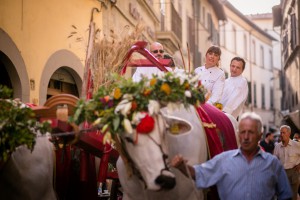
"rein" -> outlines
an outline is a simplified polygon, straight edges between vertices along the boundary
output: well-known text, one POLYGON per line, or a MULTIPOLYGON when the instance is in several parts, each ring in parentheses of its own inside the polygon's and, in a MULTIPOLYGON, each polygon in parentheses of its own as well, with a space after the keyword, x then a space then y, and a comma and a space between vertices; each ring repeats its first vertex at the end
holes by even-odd
MULTIPOLYGON (((155 144, 158 146, 162 154, 162 159, 164 163, 165 167, 165 168, 161 170, 161 175, 163 171, 170 171, 170 170, 167 164, 166 160, 168 159, 168 155, 163 151, 162 144, 160 144, 156 141, 149 135, 148 136, 154 143, 155 144)), ((161 135, 161 140, 163 141, 165 140, 164 133, 162 133, 161 129, 160 131, 160 127, 158 124, 158 129, 160 137, 161 135)), ((157 116, 155 117, 157 122, 158 122, 158 120, 157 116)), ((165 125, 165 121, 163 119, 163 121, 165 125)))
MULTIPOLYGON (((122 157, 124 161, 125 165, 127 165, 127 167, 130 167, 130 171, 134 174, 144 183, 146 189, 146 183, 139 170, 135 165, 134 161, 128 153, 126 147, 123 142, 120 142, 119 147, 122 153, 122 157)), ((168 156, 163 150, 162 144, 160 144, 148 134, 148 136, 153 143, 158 146, 162 154, 162 158, 164 163, 164 167, 161 171, 160 174, 163 175, 161 174, 165 171, 170 171, 170 168, 168 167, 167 160, 168 156)), ((162 129, 161 131, 159 124, 158 127, 158 132, 160 137, 163 142, 165 138, 162 129)), ((157 123, 158 121, 158 120, 157 116, 155 116, 156 120, 157 123)), ((162 122, 165 123, 165 122, 166 121, 162 122)))
POLYGON ((166 160, 168 159, 168 155, 165 153, 164 152, 162 148, 162 145, 157 143, 150 135, 147 136, 158 146, 162 153, 162 157, 165 167, 165 168, 161 170, 161 173, 166 170, 167 171, 169 171, 170 170, 167 164, 166 160))

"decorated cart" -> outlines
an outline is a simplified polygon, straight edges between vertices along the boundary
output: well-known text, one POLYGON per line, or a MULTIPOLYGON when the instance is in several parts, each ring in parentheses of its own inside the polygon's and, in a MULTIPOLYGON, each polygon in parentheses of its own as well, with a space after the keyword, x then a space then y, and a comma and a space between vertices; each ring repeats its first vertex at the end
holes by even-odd
MULTIPOLYGON (((58 199, 96 199, 100 198, 121 199, 122 195, 120 191, 119 175, 116 169, 116 162, 120 154, 124 156, 121 142, 118 138, 122 135, 133 144, 138 144, 139 133, 146 135, 153 131, 159 123, 154 122, 155 116, 160 113, 160 109, 164 107, 179 107, 184 104, 184 108, 192 105, 196 111, 194 119, 199 123, 201 122, 206 134, 206 139, 201 141, 209 145, 208 152, 210 158, 223 151, 237 147, 236 140, 232 138, 233 128, 229 119, 223 119, 224 114, 214 107, 205 104, 205 89, 198 80, 198 77, 190 73, 175 74, 169 73, 167 68, 171 60, 166 59, 158 60, 146 49, 147 43, 143 41, 136 41, 130 40, 127 44, 114 42, 110 42, 110 48, 101 39, 102 43, 92 43, 94 47, 92 52, 87 53, 85 73, 83 83, 82 99, 66 94, 57 95, 48 99, 43 106, 32 106, 38 121, 43 122, 50 120, 52 129, 51 141, 55 147, 54 178, 55 189, 58 199), (163 72, 168 72, 155 75, 151 78, 144 78, 138 83, 133 82, 130 78, 125 78, 118 75, 129 76, 126 72, 129 67, 156 67, 163 72), (112 51, 106 52, 101 52, 108 49, 112 51), (110 58, 102 56, 107 54, 110 58), (109 182, 106 180, 114 180, 109 182)), ((182 126, 174 125, 171 130, 176 133, 182 126)), ((168 169, 165 153, 163 154, 164 168, 168 169)), ((167 186, 167 190, 175 186, 172 184, 167 186)), ((187 125, 187 130, 191 129, 191 125, 187 125)), ((208 157, 205 152, 204 157, 208 157)), ((185 121, 179 119, 176 121, 185 121)))
MULTIPOLYGON (((93 92, 98 93, 96 92, 101 86, 95 90, 95 77, 90 66, 91 63, 87 63, 88 68, 86 70, 84 84, 85 98, 81 99, 69 94, 64 94, 56 95, 48 99, 43 106, 30 106, 35 113, 36 117, 40 122, 51 121, 52 133, 52 141, 55 147, 55 166, 54 170, 55 182, 55 190, 59 199, 95 199, 102 198, 119 199, 122 195, 118 189, 120 185, 118 181, 118 175, 115 164, 119 154, 115 148, 108 142, 103 142, 104 136, 98 128, 86 122, 82 123, 79 127, 69 122, 74 118, 78 121, 80 110, 80 105, 85 102, 92 100, 93 92), (100 158, 100 164, 96 162, 99 162, 97 158, 100 158)), ((170 59, 165 59, 157 60, 146 48, 147 43, 143 41, 138 41, 129 50, 122 61, 122 65, 119 73, 124 76, 128 67, 133 67, 146 66, 150 67, 157 66, 159 70, 164 72, 169 71, 165 68, 170 64, 170 59)), ((106 87, 113 85, 111 78, 107 78, 109 83, 106 87)), ((111 74, 107 76, 119 76, 111 74)))

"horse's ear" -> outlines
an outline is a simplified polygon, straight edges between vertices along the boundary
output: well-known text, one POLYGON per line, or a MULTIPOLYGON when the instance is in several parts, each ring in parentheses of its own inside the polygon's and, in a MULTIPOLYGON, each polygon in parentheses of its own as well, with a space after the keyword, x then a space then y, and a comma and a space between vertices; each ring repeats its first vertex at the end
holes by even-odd
POLYGON ((191 123, 185 120, 174 116, 169 116, 165 115, 163 116, 166 122, 168 131, 169 132, 176 135, 177 134, 182 134, 188 132, 192 130, 192 126, 191 123))

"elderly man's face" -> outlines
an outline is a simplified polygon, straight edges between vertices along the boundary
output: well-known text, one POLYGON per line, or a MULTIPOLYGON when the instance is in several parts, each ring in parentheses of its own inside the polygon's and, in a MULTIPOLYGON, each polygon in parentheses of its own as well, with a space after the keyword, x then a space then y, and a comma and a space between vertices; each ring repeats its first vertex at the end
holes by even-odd
POLYGON ((282 141, 287 142, 289 141, 290 137, 290 133, 287 128, 281 128, 280 133, 282 140, 282 141))
POLYGON ((153 44, 150 46, 150 50, 151 52, 154 56, 155 57, 159 59, 162 59, 164 54, 164 50, 162 45, 160 44, 153 44))
POLYGON ((256 151, 258 146, 258 142, 260 141, 262 135, 263 134, 258 131, 258 125, 256 121, 248 118, 244 118, 246 119, 242 119, 239 124, 239 129, 238 134, 241 146, 242 151, 249 153, 256 151))

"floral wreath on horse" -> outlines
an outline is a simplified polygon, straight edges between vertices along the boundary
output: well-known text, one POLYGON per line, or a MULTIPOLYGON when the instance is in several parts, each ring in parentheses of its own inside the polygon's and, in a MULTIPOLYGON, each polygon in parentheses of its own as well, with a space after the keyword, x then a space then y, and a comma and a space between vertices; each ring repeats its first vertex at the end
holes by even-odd
MULTIPOLYGON (((147 134, 153 130, 154 124, 153 115, 158 114, 161 108, 166 106, 171 109, 175 109, 179 104, 183 104, 186 108, 190 105, 198 105, 205 102, 205 98, 206 90, 199 80, 198 75, 186 73, 174 73, 168 72, 161 75, 155 75, 150 79, 143 77, 140 82, 133 82, 132 79, 128 79, 115 75, 115 82, 109 86, 104 86, 100 87, 91 100, 85 101, 79 101, 76 112, 71 120, 77 124, 81 124, 86 120, 94 126, 97 126, 105 136, 102 143, 114 143, 115 136, 118 134, 128 134, 133 136, 133 141, 136 142, 138 137, 136 133, 147 134)), ((176 132, 176 127, 172 130, 176 132)))

